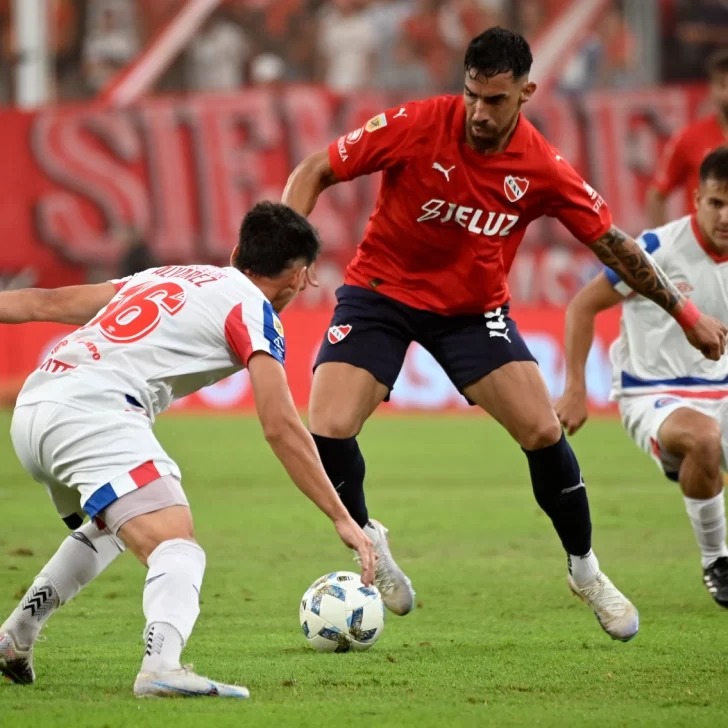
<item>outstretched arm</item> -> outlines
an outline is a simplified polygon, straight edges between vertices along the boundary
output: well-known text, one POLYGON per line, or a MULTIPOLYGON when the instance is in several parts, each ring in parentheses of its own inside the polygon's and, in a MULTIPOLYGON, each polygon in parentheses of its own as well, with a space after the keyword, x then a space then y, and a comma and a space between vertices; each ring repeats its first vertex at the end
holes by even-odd
POLYGON ((282 202, 295 210, 300 214, 307 216, 312 212, 320 194, 326 189, 339 181, 334 172, 330 162, 328 150, 324 149, 307 157, 296 167, 289 177, 282 196, 282 202))
POLYGON ((573 298, 567 307, 565 325, 566 382, 564 393, 555 404, 555 410, 568 435, 574 434, 583 425, 587 418, 587 396, 585 372, 588 355, 592 345, 594 336, 594 322, 598 313, 616 305, 623 300, 623 296, 613 287, 604 273, 600 273, 573 298))
POLYGON ((256 408, 267 442, 286 470, 296 486, 330 518, 341 540, 349 547, 357 550, 362 559, 362 579, 365 584, 373 583, 375 558, 372 542, 352 518, 346 509, 325 472, 312 437, 303 425, 294 405, 282 365, 267 353, 255 352, 249 360, 248 367, 256 408))
POLYGON ((701 314, 694 304, 682 295, 648 253, 631 237, 612 225, 607 232, 590 246, 599 259, 610 268, 634 291, 651 300, 668 312, 682 327, 689 342, 711 360, 719 360, 725 350, 726 334, 728 330, 724 324, 711 317, 701 314))
POLYGON ((42 289, 34 288, 0 292, 0 323, 13 324, 32 322, 51 322, 76 325, 80 326, 86 323, 111 301, 116 293, 116 286, 112 283, 107 283, 63 287, 54 289, 42 289))

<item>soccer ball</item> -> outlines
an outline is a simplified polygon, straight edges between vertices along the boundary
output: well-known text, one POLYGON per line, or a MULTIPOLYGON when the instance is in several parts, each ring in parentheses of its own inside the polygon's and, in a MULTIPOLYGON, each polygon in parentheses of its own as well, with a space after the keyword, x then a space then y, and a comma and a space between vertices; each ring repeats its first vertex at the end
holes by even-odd
POLYGON ((326 575, 316 580, 303 596, 300 606, 300 624, 308 644, 320 652, 345 652, 352 650, 362 651, 371 648, 382 634, 384 626, 384 606, 378 589, 373 586, 364 586, 358 574, 347 571, 338 571, 326 575))

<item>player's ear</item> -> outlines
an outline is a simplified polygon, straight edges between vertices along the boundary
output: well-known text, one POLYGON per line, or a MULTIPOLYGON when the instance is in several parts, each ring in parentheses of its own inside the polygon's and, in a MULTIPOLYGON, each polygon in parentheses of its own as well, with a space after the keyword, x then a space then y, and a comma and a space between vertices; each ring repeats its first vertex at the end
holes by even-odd
POLYGON ((525 84, 521 90, 520 99, 522 104, 527 103, 536 91, 537 89, 537 83, 529 81, 525 84))
POLYGON ((230 265, 235 268, 235 260, 237 257, 239 250, 239 244, 240 243, 236 244, 232 252, 230 260, 230 265))

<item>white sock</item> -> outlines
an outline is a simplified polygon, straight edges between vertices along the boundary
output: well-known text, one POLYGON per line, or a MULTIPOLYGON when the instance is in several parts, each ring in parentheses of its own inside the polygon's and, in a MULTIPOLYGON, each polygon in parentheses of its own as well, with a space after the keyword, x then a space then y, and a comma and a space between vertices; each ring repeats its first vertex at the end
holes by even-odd
POLYGON ((591 549, 587 554, 582 556, 568 554, 568 566, 570 574, 577 585, 584 585, 593 582, 599 572, 599 563, 596 556, 591 549))
POLYGON ((198 544, 183 539, 173 539, 161 543, 147 559, 149 570, 144 588, 143 606, 146 623, 144 634, 146 646, 141 672, 163 672, 180 668, 181 652, 190 636, 199 613, 199 595, 206 564, 205 552, 198 544))
POLYGON ((728 549, 726 545, 726 524, 724 498, 723 491, 717 495, 706 500, 684 497, 687 512, 691 521, 701 552, 701 560, 703 568, 707 568, 720 557, 728 556, 728 549))
POLYGON ((11 630, 20 647, 27 648, 34 643, 39 633, 53 612, 60 606, 68 602, 107 567, 124 549, 124 544, 107 530, 100 531, 93 522, 88 522, 65 539, 55 554, 43 568, 15 610, 2 626, 11 630))

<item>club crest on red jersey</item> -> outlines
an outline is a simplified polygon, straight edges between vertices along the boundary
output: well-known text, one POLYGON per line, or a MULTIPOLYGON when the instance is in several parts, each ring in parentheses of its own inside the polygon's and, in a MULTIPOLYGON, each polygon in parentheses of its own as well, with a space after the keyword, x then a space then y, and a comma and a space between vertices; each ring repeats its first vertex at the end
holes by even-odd
POLYGON ((331 344, 335 344, 341 342, 352 330, 352 325, 339 325, 330 327, 328 331, 328 340, 331 344))
POLYGON ((510 202, 515 202, 521 199, 525 195, 530 183, 528 179, 508 175, 504 178, 504 189, 506 196, 510 202))
POLYGON ((349 133, 346 137, 346 142, 350 144, 354 144, 360 140, 364 132, 364 128, 361 127, 349 133))

